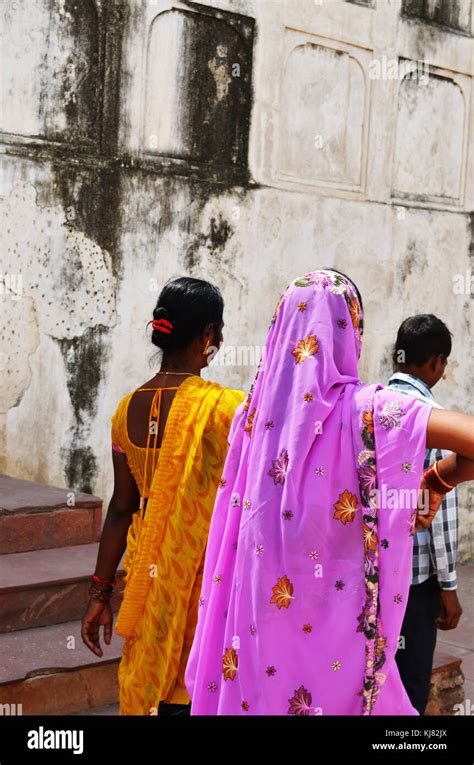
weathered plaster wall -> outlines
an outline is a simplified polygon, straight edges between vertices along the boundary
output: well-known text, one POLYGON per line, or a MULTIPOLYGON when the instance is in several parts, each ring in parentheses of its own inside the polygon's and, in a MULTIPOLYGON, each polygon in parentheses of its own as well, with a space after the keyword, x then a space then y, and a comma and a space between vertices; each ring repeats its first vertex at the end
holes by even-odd
MULTIPOLYGON (((366 330, 362 362, 363 378, 385 381, 390 373, 389 352, 399 322, 412 312, 433 311, 445 320, 454 334, 454 347, 446 378, 435 391, 445 406, 474 411, 471 389, 473 300, 468 286, 462 295, 453 290, 453 278, 470 270, 473 256, 472 23, 469 3, 459 0, 443 18, 427 3, 376 0, 364 2, 296 0, 209 0, 199 3, 134 0, 95 1, 42 0, 33 6, 26 0, 15 0, 7 10, 0 206, 2 229, 0 364, 2 369, 0 470, 16 476, 91 490, 108 500, 111 490, 109 419, 120 397, 152 375, 157 363, 145 332, 160 287, 169 276, 186 273, 214 280, 226 295, 226 343, 261 347, 276 300, 291 278, 317 266, 334 265, 354 276, 362 291, 366 308, 366 330), (405 76, 413 63, 426 79, 423 84, 405 76)), ((250 347, 247 366, 216 365, 208 375, 229 385, 247 387, 256 371, 250 347)), ((473 534, 466 510, 473 497, 463 490, 461 520, 462 556, 471 557, 473 534)))

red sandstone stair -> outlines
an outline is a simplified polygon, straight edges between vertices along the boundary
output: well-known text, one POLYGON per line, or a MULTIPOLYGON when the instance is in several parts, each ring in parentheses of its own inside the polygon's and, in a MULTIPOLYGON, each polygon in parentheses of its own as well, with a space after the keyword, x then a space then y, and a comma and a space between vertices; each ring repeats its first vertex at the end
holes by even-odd
POLYGON ((79 712, 71 713, 75 716, 82 715, 91 716, 118 716, 120 713, 120 706, 118 703, 99 707, 94 707, 87 710, 82 710, 79 712))
MULTIPOLYGON (((0 555, 0 633, 27 629, 38 626, 45 626, 81 618, 89 597, 87 591, 91 574, 94 570, 97 557, 98 543, 70 546, 46 550, 0 555)), ((118 610, 120 598, 118 588, 112 599, 112 610, 118 610)), ((123 576, 123 570, 119 569, 118 578, 123 576)))
POLYGON ((102 522, 102 499, 80 492, 75 492, 0 475, 0 555, 35 550, 91 543, 99 540, 102 522))
MULTIPOLYGON (((117 673, 123 642, 114 632, 110 646, 103 645, 104 656, 97 657, 85 647, 80 636, 81 620, 88 598, 87 591, 89 578, 95 566, 102 521, 102 501, 97 497, 0 475, 0 714, 44 715, 85 713, 110 714, 110 709, 115 709, 118 698, 117 673)), ((117 587, 112 603, 113 610, 117 611, 120 604, 121 587, 117 587)), ((119 566, 118 577, 124 576, 119 566)))
POLYGON ((103 657, 97 657, 83 644, 80 633, 81 625, 79 620, 56 625, 0 635, 0 705, 9 704, 9 714, 38 715, 72 714, 116 703, 118 698, 117 670, 122 650, 122 640, 112 630, 112 641, 110 647, 104 644, 101 631, 100 637, 103 653, 103 657))

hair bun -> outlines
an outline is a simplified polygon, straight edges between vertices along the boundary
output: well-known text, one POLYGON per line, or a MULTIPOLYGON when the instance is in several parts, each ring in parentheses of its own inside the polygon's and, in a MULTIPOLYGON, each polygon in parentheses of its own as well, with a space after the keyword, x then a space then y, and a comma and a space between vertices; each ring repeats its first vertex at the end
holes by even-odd
POLYGON ((169 319, 169 313, 167 308, 162 306, 158 307, 155 307, 154 311, 153 312, 153 317, 155 320, 164 319, 170 320, 169 319))
POLYGON ((148 323, 153 325, 153 330, 151 339, 152 343, 163 350, 175 351, 188 348, 193 342, 205 329, 208 325, 212 325, 217 333, 222 322, 223 306, 222 296, 218 288, 206 281, 189 277, 178 277, 167 282, 163 288, 159 296, 153 312, 153 321, 148 323))
POLYGON ((174 325, 170 320, 168 310, 164 307, 156 307, 153 312, 154 320, 151 322, 153 330, 152 338, 152 342, 159 347, 163 348, 167 344, 165 340, 163 344, 164 339, 169 337, 173 333, 174 325))

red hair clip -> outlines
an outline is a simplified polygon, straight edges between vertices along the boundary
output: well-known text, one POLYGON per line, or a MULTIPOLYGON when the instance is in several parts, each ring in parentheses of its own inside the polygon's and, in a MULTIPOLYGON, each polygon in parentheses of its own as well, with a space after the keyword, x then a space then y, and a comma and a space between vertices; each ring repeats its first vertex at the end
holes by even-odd
POLYGON ((165 319, 152 320, 152 326, 154 330, 158 330, 165 333, 170 334, 173 328, 173 324, 165 319))

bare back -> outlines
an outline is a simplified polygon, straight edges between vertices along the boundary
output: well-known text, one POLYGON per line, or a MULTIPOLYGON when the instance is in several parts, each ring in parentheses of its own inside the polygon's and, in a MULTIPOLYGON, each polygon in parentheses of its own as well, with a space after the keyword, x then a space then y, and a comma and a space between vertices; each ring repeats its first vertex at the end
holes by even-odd
POLYGON ((168 375, 158 374, 156 376, 142 385, 132 396, 128 405, 127 422, 127 430, 130 441, 137 447, 146 448, 149 434, 150 410, 157 389, 162 388, 158 425, 153 418, 150 422, 155 423, 153 433, 157 432, 156 448, 160 448, 169 414, 177 389, 187 377, 183 375, 172 374, 168 375))

